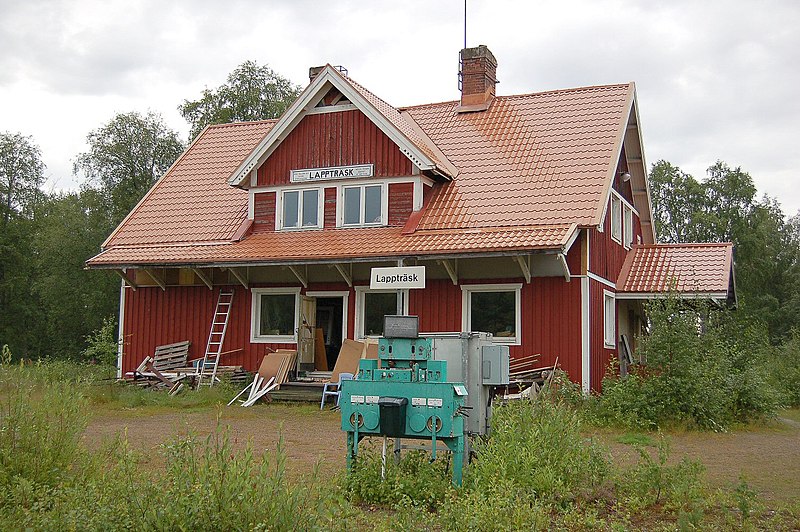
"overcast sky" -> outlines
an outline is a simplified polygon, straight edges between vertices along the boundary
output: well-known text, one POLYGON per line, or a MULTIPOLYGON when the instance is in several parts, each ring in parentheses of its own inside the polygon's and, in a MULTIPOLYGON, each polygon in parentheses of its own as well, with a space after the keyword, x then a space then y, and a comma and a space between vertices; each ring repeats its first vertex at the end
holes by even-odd
MULTIPOLYGON (((85 137, 120 112, 154 110, 186 139, 189 129, 175 108, 185 99, 197 99, 202 89, 218 87, 238 64, 249 59, 268 65, 297 84, 306 85, 309 65, 344 64, 352 77, 395 106, 457 99, 458 52, 463 43, 463 0, 346 1, 277 0, 64 1, 0 0, 0 130, 32 135, 41 148, 47 168, 48 189, 74 189, 78 184, 70 169, 77 154, 86 149, 85 137)), ((571 87, 636 81, 647 164, 664 158, 697 177, 705 177, 705 169, 719 159, 750 172, 760 192, 777 198, 788 215, 800 210, 800 97, 800 0, 767 1, 526 1, 468 0, 467 45, 487 44, 498 60, 499 94, 515 94, 571 87)))

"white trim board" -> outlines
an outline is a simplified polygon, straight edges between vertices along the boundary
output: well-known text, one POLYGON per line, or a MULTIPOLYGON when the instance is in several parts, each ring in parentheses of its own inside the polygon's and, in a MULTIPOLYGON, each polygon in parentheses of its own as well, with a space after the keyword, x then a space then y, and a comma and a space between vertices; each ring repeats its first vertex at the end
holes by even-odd
POLYGON ((591 383, 590 368, 591 338, 590 331, 590 290, 588 277, 581 277, 581 318, 582 322, 581 335, 581 378, 582 390, 584 394, 589 394, 591 383))

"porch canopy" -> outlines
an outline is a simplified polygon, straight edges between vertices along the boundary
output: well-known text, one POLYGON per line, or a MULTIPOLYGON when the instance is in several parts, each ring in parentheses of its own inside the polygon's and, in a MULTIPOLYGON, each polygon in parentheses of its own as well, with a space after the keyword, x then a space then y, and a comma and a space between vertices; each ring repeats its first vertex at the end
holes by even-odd
POLYGON ((641 300, 661 298, 676 295, 685 299, 708 299, 730 306, 736 306, 735 279, 733 269, 733 243, 693 243, 691 244, 659 244, 634 246, 624 262, 617 285, 616 299, 641 300))

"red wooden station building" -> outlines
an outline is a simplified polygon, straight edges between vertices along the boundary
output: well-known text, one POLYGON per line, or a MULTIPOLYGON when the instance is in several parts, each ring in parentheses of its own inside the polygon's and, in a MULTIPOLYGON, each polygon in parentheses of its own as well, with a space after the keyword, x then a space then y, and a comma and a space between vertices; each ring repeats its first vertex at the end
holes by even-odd
POLYGON ((190 358, 202 358, 220 291, 234 290, 222 362, 255 370, 268 348, 299 348, 299 369, 314 369, 313 342, 304 341, 306 326, 322 328, 329 364, 333 363, 343 339, 381 335, 383 315, 402 310, 418 317, 421 332, 486 331, 510 346, 511 358, 539 354, 539 365, 559 364, 585 391, 598 390, 609 363, 634 339, 642 325, 642 301, 670 292, 731 303, 735 298, 731 244, 657 245, 634 84, 630 83, 505 96, 495 93, 497 61, 485 45, 461 50, 461 94, 458 100, 396 109, 350 78, 344 70, 330 65, 310 69, 310 84, 279 119, 210 126, 204 130, 104 243, 101 252, 86 263, 91 268, 116 270, 123 278, 120 299, 120 373, 131 371, 159 345, 191 340, 190 358), (405 292, 370 290, 370 269, 398 265, 426 267, 426 288, 405 292))

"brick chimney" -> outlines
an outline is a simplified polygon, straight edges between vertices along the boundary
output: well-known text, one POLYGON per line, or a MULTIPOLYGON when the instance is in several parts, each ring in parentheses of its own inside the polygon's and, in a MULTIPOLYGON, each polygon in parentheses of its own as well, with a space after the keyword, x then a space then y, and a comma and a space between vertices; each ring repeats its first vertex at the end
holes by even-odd
POLYGON ((321 65, 323 66, 319 66, 311 67, 309 69, 309 81, 312 82, 321 72, 325 67, 327 65, 321 65))
POLYGON ((470 110, 482 110, 488 108, 495 94, 497 61, 489 49, 484 44, 477 47, 462 49, 460 53, 461 70, 459 74, 461 83, 461 106, 470 110))

